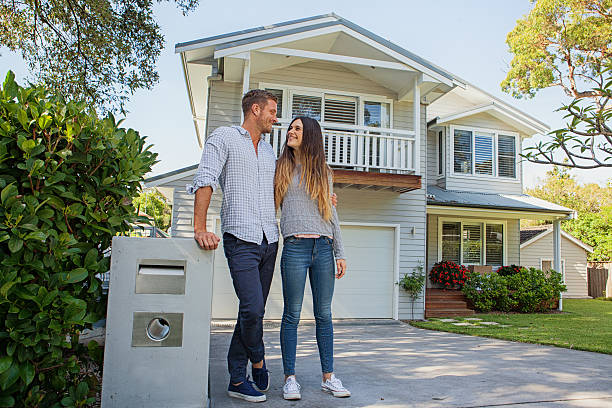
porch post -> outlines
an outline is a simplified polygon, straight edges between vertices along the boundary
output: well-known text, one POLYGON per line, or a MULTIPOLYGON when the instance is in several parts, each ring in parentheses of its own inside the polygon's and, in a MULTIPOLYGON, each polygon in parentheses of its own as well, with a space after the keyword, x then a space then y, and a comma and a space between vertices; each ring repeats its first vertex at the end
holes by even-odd
MULTIPOLYGON (((247 56, 244 60, 243 79, 243 83, 242 94, 241 98, 249 91, 250 69, 250 55, 251 57, 250 51, 247 56)), ((242 112, 242 108, 240 108, 241 110, 241 124, 244 120, 244 113, 242 112)))
POLYGON ((418 74, 420 75, 415 75, 414 80, 413 89, 414 87, 413 96, 413 116, 415 136, 414 151, 414 161, 415 175, 419 175, 421 170, 420 155, 420 97, 420 88, 419 86, 422 80, 422 74, 418 74))
MULTIPOLYGON (((565 281, 565 274, 562 270, 561 253, 561 228, 560 226, 561 220, 556 218, 553 222, 553 269, 558 272, 562 273, 563 284, 565 281)), ((562 311, 562 292, 560 295, 558 310, 562 311)))

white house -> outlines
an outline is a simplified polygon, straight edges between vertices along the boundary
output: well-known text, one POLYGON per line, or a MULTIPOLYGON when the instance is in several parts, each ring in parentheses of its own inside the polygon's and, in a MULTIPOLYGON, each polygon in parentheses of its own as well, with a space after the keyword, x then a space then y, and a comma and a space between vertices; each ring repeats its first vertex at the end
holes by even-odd
MULTIPOLYGON (((588 253, 593 252, 593 248, 563 230, 561 230, 561 251, 562 255, 560 272, 564 274, 567 291, 563 296, 570 298, 588 298, 588 290, 587 259, 588 253)), ((552 225, 542 225, 534 227, 522 228, 520 234, 520 252, 521 266, 532 267, 546 271, 552 269, 553 249, 552 225)))
MULTIPOLYGON (((241 123, 240 97, 249 89, 265 88, 279 97, 279 122, 267 139, 279 153, 289 121, 298 114, 307 114, 322 122, 328 163, 335 169, 334 184, 348 260, 348 275, 337 283, 332 311, 336 318, 411 318, 411 302, 396 284, 401 275, 410 274, 421 265, 428 269, 435 261, 450 259, 465 264, 501 264, 520 263, 520 218, 546 219, 554 222, 571 216, 574 211, 522 194, 522 171, 519 155, 523 139, 548 131, 547 125, 501 101, 434 64, 332 13, 176 44, 176 51, 181 57, 198 142, 200 146, 215 127, 241 123)), ((174 188, 172 236, 192 237, 193 198, 184 191, 198 167, 194 165, 148 179, 147 185, 174 188)), ((237 306, 222 249, 216 251, 213 314, 215 318, 236 318, 237 306)), ((266 318, 280 318, 282 311, 281 281, 279 276, 274 281, 267 307, 266 318)), ((208 227, 219 229, 220 192, 215 194, 209 211, 208 227)), ((421 298, 415 306, 415 317, 424 316, 424 302, 421 298)), ((304 317, 312 316, 311 305, 305 304, 304 317)))

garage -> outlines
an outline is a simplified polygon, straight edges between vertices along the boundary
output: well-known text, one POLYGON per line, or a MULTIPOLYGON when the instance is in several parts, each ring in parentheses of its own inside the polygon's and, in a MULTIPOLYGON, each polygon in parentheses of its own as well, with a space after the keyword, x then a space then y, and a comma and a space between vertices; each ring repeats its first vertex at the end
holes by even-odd
MULTIPOLYGON (((347 258, 348 270, 344 278, 336 281, 332 310, 333 318, 394 318, 395 288, 397 261, 396 226, 352 224, 340 224, 347 258)), ((213 319, 235 319, 238 311, 238 301, 234 291, 226 260, 221 243, 215 254, 212 315, 213 319)), ((266 307, 265 319, 281 319, 283 308, 282 286, 280 272, 280 259, 282 251, 282 240, 281 238, 273 281, 266 307)), ((313 319, 312 294, 307 280, 302 313, 302 319, 313 319)), ((217 233, 220 237, 220 223, 217 218, 216 223, 217 233)))

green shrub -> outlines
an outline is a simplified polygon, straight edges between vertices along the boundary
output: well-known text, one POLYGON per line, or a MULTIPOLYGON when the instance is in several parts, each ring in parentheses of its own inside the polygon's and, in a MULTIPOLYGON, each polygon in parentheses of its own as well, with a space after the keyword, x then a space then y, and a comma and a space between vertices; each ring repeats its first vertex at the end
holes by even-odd
POLYGON ((486 274, 482 275, 478 273, 470 272, 467 276, 466 282, 462 288, 462 291, 470 303, 474 306, 475 310, 482 312, 488 312, 492 310, 507 311, 512 309, 511 299, 509 297, 509 292, 507 287, 507 283, 505 278, 496 273, 486 274))
POLYGON ((562 281, 562 276, 560 273, 553 271, 544 272, 534 268, 522 268, 520 272, 507 277, 508 287, 512 301, 516 306, 516 310, 520 312, 527 313, 540 312, 549 310, 560 297, 560 292, 567 290, 562 281))
POLYGON ((145 140, 136 131, 119 128, 112 115, 102 120, 82 102, 68 102, 39 86, 21 87, 15 83, 13 73, 9 72, 0 90, 0 406, 81 406, 91 402, 97 383, 85 368, 91 358, 101 359, 101 349, 91 343, 88 348, 78 344, 79 332, 105 315, 105 299, 101 298, 100 282, 95 275, 109 270, 109 258, 104 256, 114 235, 127 232, 136 216, 130 200, 139 193, 141 180, 155 162, 156 155, 145 146, 145 140))
POLYGON ((520 272, 521 268, 522 267, 513 264, 509 266, 502 266, 497 269, 495 272, 501 276, 507 276, 516 274, 520 272))

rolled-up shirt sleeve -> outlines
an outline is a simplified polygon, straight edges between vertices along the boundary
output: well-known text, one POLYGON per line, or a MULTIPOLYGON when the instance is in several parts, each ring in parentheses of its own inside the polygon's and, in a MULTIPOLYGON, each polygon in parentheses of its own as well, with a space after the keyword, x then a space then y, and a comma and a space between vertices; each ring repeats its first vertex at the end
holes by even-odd
POLYGON ((199 188, 209 186, 215 191, 219 184, 219 179, 228 157, 228 150, 225 138, 221 133, 213 132, 208 138, 203 148, 201 159, 198 169, 194 177, 193 184, 185 186, 188 194, 194 194, 199 188))

